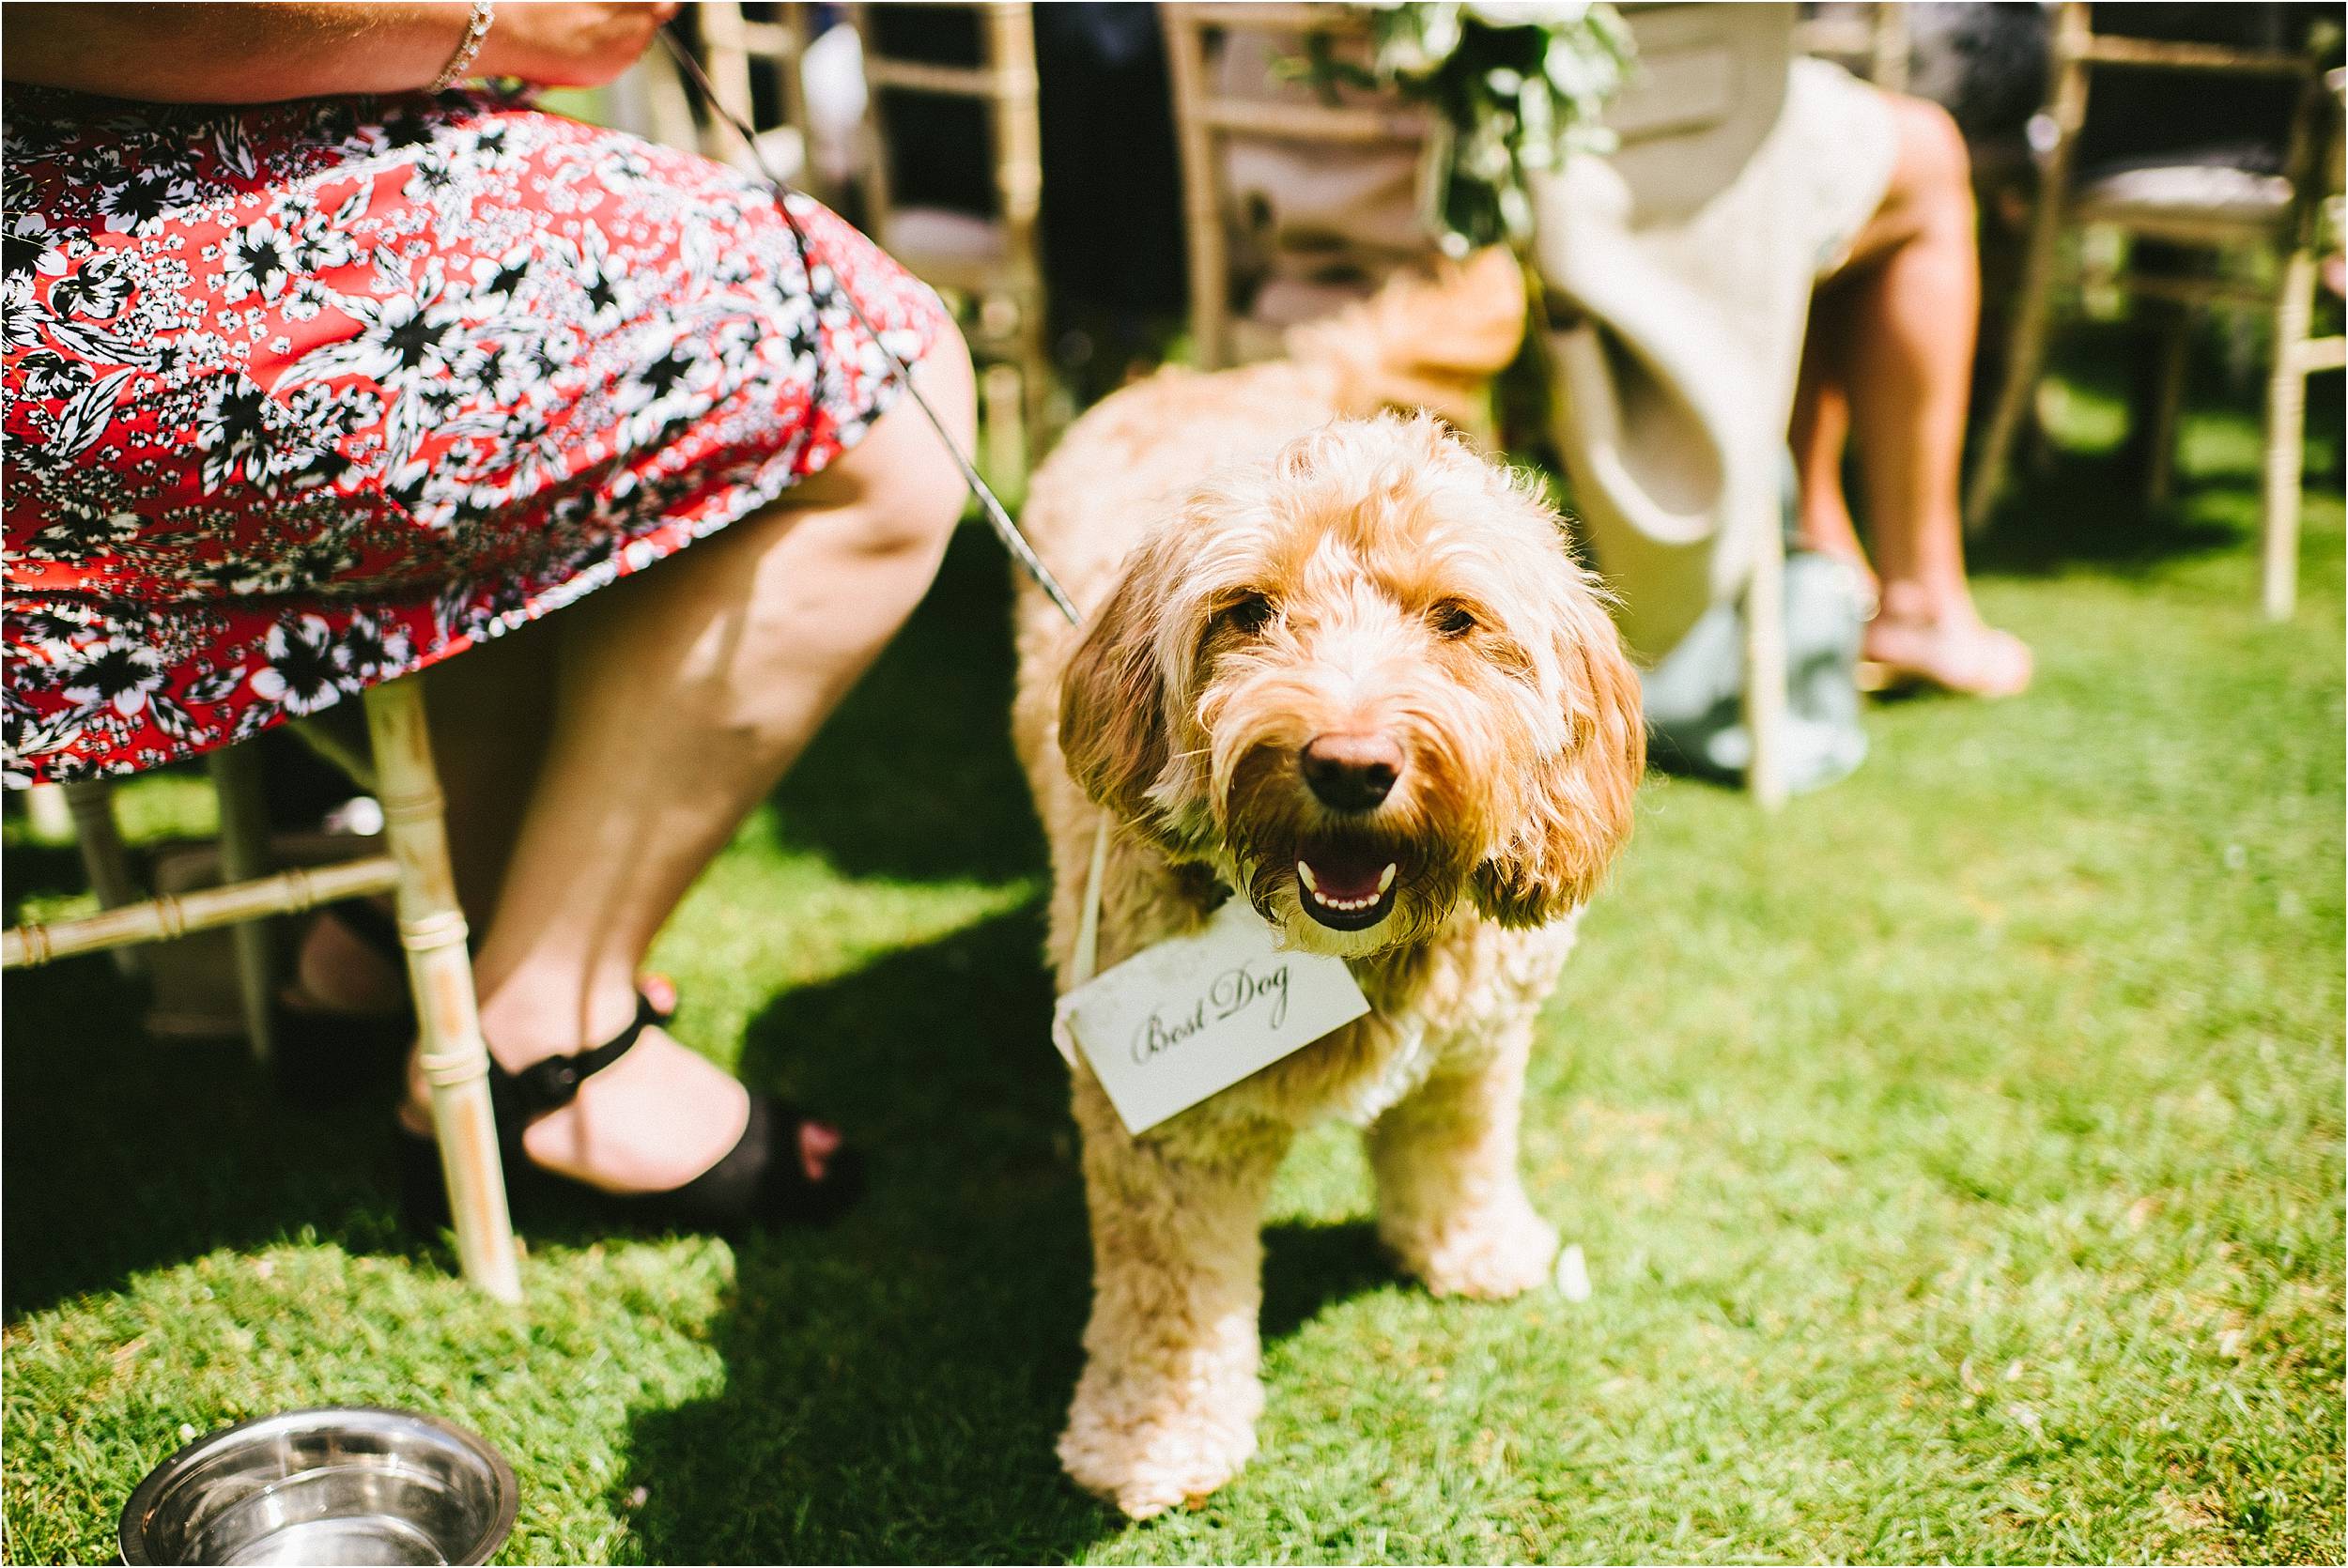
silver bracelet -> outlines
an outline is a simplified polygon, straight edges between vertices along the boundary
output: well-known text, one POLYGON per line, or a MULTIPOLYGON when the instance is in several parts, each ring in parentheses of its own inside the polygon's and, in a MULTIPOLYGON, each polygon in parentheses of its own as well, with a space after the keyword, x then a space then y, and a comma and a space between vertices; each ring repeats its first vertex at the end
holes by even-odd
POLYGON ((465 77, 483 46, 494 20, 495 10, 494 0, 472 0, 466 28, 457 48, 425 91, 435 93, 444 91, 465 77))

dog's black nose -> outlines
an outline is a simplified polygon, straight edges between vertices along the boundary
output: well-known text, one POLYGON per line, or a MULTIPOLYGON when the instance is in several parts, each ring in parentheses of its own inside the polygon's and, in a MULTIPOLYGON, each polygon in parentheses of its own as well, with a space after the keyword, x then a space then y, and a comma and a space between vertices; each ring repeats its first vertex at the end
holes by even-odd
POLYGON ((1307 786, 1321 803, 1337 811, 1365 812, 1377 807, 1388 795, 1403 769, 1404 757, 1399 745, 1386 735, 1372 733, 1330 733, 1317 737, 1302 750, 1300 767, 1307 786))

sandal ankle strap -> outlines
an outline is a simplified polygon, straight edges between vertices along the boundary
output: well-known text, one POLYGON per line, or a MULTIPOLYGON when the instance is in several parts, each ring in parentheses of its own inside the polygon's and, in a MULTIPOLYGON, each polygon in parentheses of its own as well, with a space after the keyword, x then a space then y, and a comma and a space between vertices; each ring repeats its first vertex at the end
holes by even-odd
MULTIPOLYGON (((635 1046, 643 1029, 661 1021, 661 1016, 649 1000, 640 995, 636 1012, 630 1023, 614 1038, 582 1052, 543 1058, 513 1072, 494 1068, 492 1077, 507 1089, 514 1114, 527 1121, 572 1103, 584 1081, 612 1065, 635 1046)), ((501 1106, 501 1118, 509 1114, 501 1106)))

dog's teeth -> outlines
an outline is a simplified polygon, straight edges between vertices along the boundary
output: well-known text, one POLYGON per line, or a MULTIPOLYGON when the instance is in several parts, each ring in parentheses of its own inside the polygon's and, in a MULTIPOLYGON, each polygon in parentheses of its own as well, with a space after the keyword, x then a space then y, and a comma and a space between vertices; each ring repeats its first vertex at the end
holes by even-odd
POLYGON ((1296 863, 1301 884, 1313 902, 1322 908, 1339 913, 1357 913, 1373 907, 1383 898, 1393 883, 1396 868, 1391 863, 1382 874, 1376 890, 1370 894, 1350 898, 1338 897, 1322 891, 1309 865, 1301 859, 1296 863))

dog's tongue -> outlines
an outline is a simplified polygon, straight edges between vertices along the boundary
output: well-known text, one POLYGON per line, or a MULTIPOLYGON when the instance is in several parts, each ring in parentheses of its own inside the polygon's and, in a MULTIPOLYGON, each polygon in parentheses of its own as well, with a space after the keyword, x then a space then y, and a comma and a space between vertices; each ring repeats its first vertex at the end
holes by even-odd
POLYGON ((1374 897, 1383 891, 1392 863, 1386 856, 1364 850, 1316 847, 1300 856, 1300 864, 1308 874, 1311 885, 1325 898, 1345 900, 1374 897))

